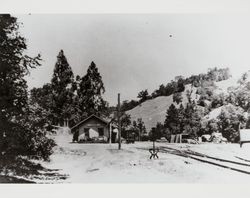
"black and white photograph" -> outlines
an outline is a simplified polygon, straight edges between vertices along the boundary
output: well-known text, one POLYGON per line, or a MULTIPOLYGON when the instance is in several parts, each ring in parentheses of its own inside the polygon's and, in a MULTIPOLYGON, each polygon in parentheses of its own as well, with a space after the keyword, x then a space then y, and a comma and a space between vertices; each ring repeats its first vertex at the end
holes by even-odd
POLYGON ((0 13, 0 184, 73 184, 104 183, 130 183, 205 184, 209 183, 224 184, 239 183, 246 184, 250 182, 250 14, 205 13, 77 13, 73 14, 0 13))

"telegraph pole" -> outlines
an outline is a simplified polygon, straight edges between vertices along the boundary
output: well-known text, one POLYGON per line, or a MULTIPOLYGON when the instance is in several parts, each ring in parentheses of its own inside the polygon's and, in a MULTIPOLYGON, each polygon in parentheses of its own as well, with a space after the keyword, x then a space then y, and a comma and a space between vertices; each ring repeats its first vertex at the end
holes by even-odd
POLYGON ((111 146, 111 142, 112 130, 112 125, 110 121, 109 132, 109 146, 111 146))
POLYGON ((121 147, 121 122, 120 115, 121 117, 120 108, 120 93, 118 93, 118 113, 117 111, 118 119, 118 148, 120 151, 121 147))

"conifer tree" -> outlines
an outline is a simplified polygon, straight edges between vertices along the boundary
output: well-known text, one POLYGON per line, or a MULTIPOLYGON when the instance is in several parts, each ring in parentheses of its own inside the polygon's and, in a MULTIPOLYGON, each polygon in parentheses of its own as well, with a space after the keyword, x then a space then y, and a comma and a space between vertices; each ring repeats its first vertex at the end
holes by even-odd
POLYGON ((194 137, 196 137, 201 127, 201 119, 202 115, 200 115, 196 105, 195 101, 191 101, 191 103, 187 103, 187 105, 184 112, 184 131, 194 137))
POLYGON ((57 61, 55 65, 53 76, 51 81, 52 91, 53 92, 52 97, 53 104, 52 108, 54 116, 54 120, 53 120, 55 124, 61 124, 67 119, 69 119, 73 112, 72 105, 74 93, 75 89, 76 89, 74 81, 74 76, 71 68, 64 54, 63 50, 61 50, 58 55, 57 57, 57 61))
POLYGON ((77 90, 79 101, 79 108, 81 112, 82 116, 88 116, 92 114, 101 115, 99 114, 107 113, 107 106, 108 106, 107 102, 103 99, 102 95, 105 91, 104 84, 102 80, 102 78, 95 63, 93 62, 92 61, 87 71, 87 74, 80 79, 78 92, 77 90))
POLYGON ((137 94, 139 95, 136 97, 140 99, 140 102, 142 102, 146 101, 149 97, 149 95, 147 89, 141 91, 137 94))
MULTIPOLYGON (((160 139, 162 137, 167 137, 167 134, 165 128, 163 124, 159 122, 157 122, 155 129, 155 134, 154 134, 156 139, 160 139)), ((153 132, 151 129, 151 135, 150 133, 151 137, 153 135, 152 132, 153 132)))
POLYGON ((182 104, 181 102, 179 109, 178 110, 178 117, 179 123, 180 133, 182 133, 184 129, 185 114, 183 113, 185 113, 185 109, 183 105, 182 104))
POLYGON ((172 134, 177 134, 181 133, 180 128, 179 114, 178 109, 174 106, 176 105, 172 104, 171 105, 167 111, 166 119, 165 120, 164 124, 167 130, 168 129, 171 133, 172 134))

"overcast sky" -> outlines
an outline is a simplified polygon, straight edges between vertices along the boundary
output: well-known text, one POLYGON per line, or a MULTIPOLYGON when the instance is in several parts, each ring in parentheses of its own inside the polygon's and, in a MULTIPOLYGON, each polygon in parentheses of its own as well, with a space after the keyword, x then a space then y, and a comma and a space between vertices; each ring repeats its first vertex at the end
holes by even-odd
POLYGON ((28 54, 32 56, 41 53, 43 61, 41 67, 31 71, 31 75, 27 78, 28 82, 29 88, 42 86, 45 83, 50 82, 56 61, 56 57, 62 48, 75 75, 84 75, 92 60, 95 62, 102 76, 106 91, 104 96, 107 101, 112 105, 116 104, 117 98, 117 93, 121 93, 121 99, 136 99, 137 94, 140 90, 147 89, 150 93, 157 88, 161 83, 165 84, 178 75, 188 76, 205 72, 211 67, 229 67, 233 75, 237 77, 243 73, 250 69, 250 34, 249 15, 173 14, 160 15, 124 14, 61 15, 57 14, 53 15, 30 15, 16 15, 18 19, 23 25, 20 30, 22 34, 26 37, 28 46, 28 54))

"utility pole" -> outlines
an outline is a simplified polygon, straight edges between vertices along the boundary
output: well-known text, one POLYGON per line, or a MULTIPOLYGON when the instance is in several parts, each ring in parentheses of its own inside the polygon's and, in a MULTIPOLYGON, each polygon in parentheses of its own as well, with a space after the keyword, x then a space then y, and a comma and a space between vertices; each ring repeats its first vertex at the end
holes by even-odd
POLYGON ((111 146, 111 142, 112 130, 112 125, 110 121, 109 130, 109 146, 111 146))
POLYGON ((120 93, 118 93, 118 113, 117 111, 118 119, 118 148, 120 151, 121 147, 121 122, 120 115, 121 117, 120 108, 120 93))

